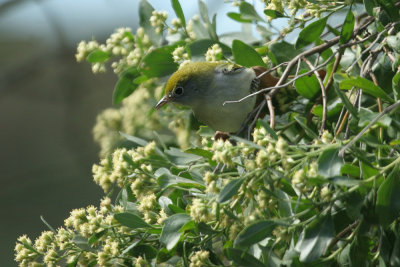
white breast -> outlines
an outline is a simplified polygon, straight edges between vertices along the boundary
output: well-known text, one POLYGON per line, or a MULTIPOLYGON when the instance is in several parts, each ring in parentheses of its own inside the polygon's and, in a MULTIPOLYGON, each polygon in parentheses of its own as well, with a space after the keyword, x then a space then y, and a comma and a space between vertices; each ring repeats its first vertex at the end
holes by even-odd
POLYGON ((239 130, 243 122, 254 108, 256 97, 249 98, 239 103, 223 104, 225 101, 234 100, 238 100, 250 94, 251 82, 256 76, 253 70, 248 68, 244 68, 240 72, 228 73, 221 71, 216 71, 214 80, 210 88, 215 88, 204 92, 204 97, 203 101, 199 101, 198 104, 192 107, 195 117, 200 121, 206 124, 215 130, 227 132, 235 132, 239 130))

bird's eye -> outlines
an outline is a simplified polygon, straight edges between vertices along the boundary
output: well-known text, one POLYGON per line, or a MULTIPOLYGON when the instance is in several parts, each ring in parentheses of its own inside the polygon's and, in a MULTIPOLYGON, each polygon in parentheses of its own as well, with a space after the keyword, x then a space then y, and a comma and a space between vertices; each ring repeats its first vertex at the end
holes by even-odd
POLYGON ((174 94, 178 96, 182 95, 184 91, 183 87, 178 87, 174 90, 174 94))

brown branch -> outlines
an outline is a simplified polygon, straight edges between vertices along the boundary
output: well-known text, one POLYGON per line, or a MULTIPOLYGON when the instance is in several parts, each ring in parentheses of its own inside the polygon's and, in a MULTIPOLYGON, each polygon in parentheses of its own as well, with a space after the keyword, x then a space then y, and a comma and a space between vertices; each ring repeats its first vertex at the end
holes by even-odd
MULTIPOLYGON (((321 88, 322 103, 323 109, 321 125, 320 132, 320 134, 321 136, 325 128, 327 116, 327 102, 326 89, 324 85, 320 75, 318 71, 314 71, 315 76, 316 76, 318 81, 321 88)), ((315 69, 311 62, 304 57, 302 58, 310 68, 311 69, 315 69)))
POLYGON ((273 106, 271 97, 267 95, 265 95, 265 97, 267 104, 270 116, 270 126, 273 130, 275 127, 275 117, 274 106, 273 106))
POLYGON ((328 250, 335 246, 340 239, 341 239, 345 236, 349 234, 352 230, 358 226, 360 222, 360 219, 357 219, 356 221, 348 226, 338 234, 334 237, 328 246, 328 250))
MULTIPOLYGON (((264 88, 254 93, 248 95, 238 100, 232 101, 225 101, 222 105, 233 103, 237 103, 243 101, 248 98, 256 95, 268 92, 271 97, 277 93, 279 89, 287 87, 291 84, 297 79, 310 74, 319 69, 327 65, 332 57, 338 52, 336 50, 331 57, 323 63, 319 65, 314 69, 308 72, 298 76, 294 79, 284 84, 283 83, 289 78, 289 74, 293 68, 297 63, 299 59, 309 56, 316 53, 319 53, 335 45, 339 42, 340 36, 338 36, 331 39, 320 45, 314 47, 297 55, 293 59, 288 62, 284 72, 275 86, 273 87, 264 88)), ((365 23, 359 27, 354 30, 352 36, 355 36, 369 26, 375 19, 372 17, 367 17, 365 23)), ((339 46, 343 48, 353 45, 353 43, 347 43, 339 46)))

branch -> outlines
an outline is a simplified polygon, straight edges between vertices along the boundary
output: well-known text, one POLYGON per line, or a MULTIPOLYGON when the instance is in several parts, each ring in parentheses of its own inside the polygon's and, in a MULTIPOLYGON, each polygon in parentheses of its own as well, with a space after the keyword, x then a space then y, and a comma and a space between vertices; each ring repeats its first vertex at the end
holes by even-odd
MULTIPOLYGON (((338 51, 335 51, 331 57, 323 63, 319 65, 314 69, 310 71, 298 76, 287 83, 283 84, 288 78, 290 72, 297 63, 301 58, 309 56, 316 53, 319 53, 335 45, 339 42, 340 36, 338 36, 322 44, 312 48, 299 54, 287 63, 287 66, 281 77, 277 83, 276 86, 272 87, 264 88, 254 93, 248 95, 238 100, 230 101, 225 101, 222 105, 241 102, 246 99, 259 94, 268 92, 271 97, 276 94, 279 89, 287 87, 297 79, 310 74, 319 69, 327 65, 332 58, 338 51)), ((362 31, 372 23, 375 19, 372 17, 368 17, 363 25, 354 30, 352 36, 356 36, 360 32, 362 31)), ((353 43, 348 43, 340 46, 340 48, 344 48, 353 45, 353 43)))
POLYGON ((271 97, 269 95, 265 95, 265 98, 267 102, 268 110, 269 108, 270 118, 270 125, 271 129, 274 129, 275 127, 275 117, 274 106, 273 106, 271 97))
POLYGON ((335 51, 327 60, 313 69, 296 77, 285 84, 277 86, 272 87, 264 88, 254 93, 248 95, 238 100, 226 101, 222 104, 225 105, 225 104, 238 103, 243 101, 246 99, 256 95, 270 91, 269 95, 273 96, 272 92, 275 90, 287 87, 293 83, 293 82, 302 77, 307 76, 320 69, 326 66, 335 55, 336 55, 337 51, 335 51))
MULTIPOLYGON (((327 104, 326 87, 325 87, 318 71, 314 71, 315 76, 316 76, 321 88, 321 92, 323 109, 322 120, 321 125, 320 134, 321 136, 325 128, 327 116, 327 104)), ((301 59, 303 59, 310 68, 310 69, 314 69, 314 67, 311 62, 304 57, 301 59)))
POLYGON ((390 106, 386 108, 377 116, 358 134, 346 145, 339 151, 339 156, 342 157, 344 156, 345 151, 349 148, 355 143, 356 143, 358 139, 360 139, 363 134, 370 128, 381 118, 388 113, 397 108, 400 106, 400 100, 390 106))

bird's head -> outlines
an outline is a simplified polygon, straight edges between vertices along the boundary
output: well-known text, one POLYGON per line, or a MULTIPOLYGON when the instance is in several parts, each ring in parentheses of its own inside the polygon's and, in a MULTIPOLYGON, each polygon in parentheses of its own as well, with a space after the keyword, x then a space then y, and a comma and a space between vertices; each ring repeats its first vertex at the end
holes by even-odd
POLYGON ((185 65, 171 75, 165 87, 165 95, 157 104, 154 108, 158 109, 168 103, 178 103, 187 106, 192 106, 196 104, 203 95, 207 88, 213 80, 215 67, 221 63, 207 62, 192 62, 185 65))

